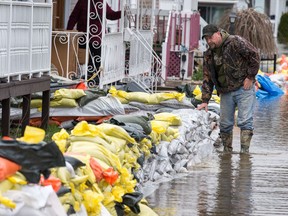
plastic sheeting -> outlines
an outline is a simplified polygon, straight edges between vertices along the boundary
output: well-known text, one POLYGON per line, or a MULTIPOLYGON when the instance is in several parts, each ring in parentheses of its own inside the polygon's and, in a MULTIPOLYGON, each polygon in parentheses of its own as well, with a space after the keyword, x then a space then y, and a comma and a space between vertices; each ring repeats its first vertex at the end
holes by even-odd
POLYGON ((257 75, 256 78, 259 83, 260 83, 261 87, 256 93, 256 96, 259 98, 263 98, 267 96, 276 96, 283 95, 284 93, 284 91, 277 86, 277 85, 272 82, 268 76, 257 75))
POLYGON ((2 194, 13 201, 17 204, 15 209, 6 208, 2 205, 0 205, 0 215, 11 216, 65 216, 67 215, 55 192, 53 190, 51 186, 42 187, 35 185, 23 186, 21 190, 10 190, 2 194))
POLYGON ((8 141, 0 140, 0 156, 7 159, 12 161, 18 164, 22 167, 20 171, 26 178, 28 182, 34 183, 38 183, 40 179, 41 172, 45 177, 48 177, 50 173, 48 169, 55 167, 65 166, 65 160, 62 154, 57 145, 53 142, 49 143, 41 142, 37 144, 29 144, 21 142, 14 140, 6 140, 8 141))
MULTIPOLYGON (((109 95, 105 97, 100 97, 90 102, 84 106, 83 107, 65 108, 50 108, 50 116, 102 116, 117 115, 121 115, 125 114, 124 108, 122 104, 115 98, 109 95)), ((41 112, 37 112, 39 113, 31 114, 31 118, 36 117, 41 117, 41 112)))

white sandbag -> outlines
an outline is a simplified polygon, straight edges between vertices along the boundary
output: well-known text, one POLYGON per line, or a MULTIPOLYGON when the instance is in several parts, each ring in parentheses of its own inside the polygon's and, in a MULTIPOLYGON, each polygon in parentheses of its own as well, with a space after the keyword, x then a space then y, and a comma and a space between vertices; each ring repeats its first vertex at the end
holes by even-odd
POLYGON ((167 158, 168 156, 168 147, 170 143, 166 141, 162 141, 156 148, 157 153, 159 157, 167 158))
POLYGON ((4 193, 3 192, 3 196, 8 198, 17 204, 15 209, 7 208, 0 204, 0 215, 11 216, 52 216, 50 215, 57 216, 67 216, 67 215, 61 203, 56 194, 53 190, 51 186, 46 186, 46 187, 35 185, 27 185, 23 186, 21 190, 10 190, 4 193))

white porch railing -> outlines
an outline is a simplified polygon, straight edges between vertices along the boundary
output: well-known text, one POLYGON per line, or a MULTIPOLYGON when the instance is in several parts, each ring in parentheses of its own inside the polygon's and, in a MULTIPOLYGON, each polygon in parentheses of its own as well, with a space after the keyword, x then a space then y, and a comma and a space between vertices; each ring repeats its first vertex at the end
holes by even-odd
POLYGON ((125 45, 123 39, 123 34, 121 33, 114 33, 110 34, 106 34, 103 40, 102 49, 102 67, 100 70, 100 88, 103 88, 103 84, 104 85, 119 81, 125 77, 125 45))
POLYGON ((147 72, 150 74, 151 67, 152 53, 153 48, 152 47, 153 39, 153 35, 151 31, 147 30, 143 30, 138 33, 139 37, 136 37, 136 34, 130 42, 130 46, 129 67, 129 76, 136 76, 147 72))
POLYGON ((149 31, 145 30, 135 31, 129 30, 130 36, 132 37, 131 42, 129 64, 129 78, 135 82, 148 92, 154 92, 157 90, 157 86, 164 83, 164 79, 162 77, 162 69, 165 67, 161 59, 153 49, 153 34, 151 30, 149 31))
POLYGON ((17 1, 5 0, 0 2, 0 36, 1 40, 0 45, 0 78, 6 78, 8 82, 12 79, 21 80, 23 75, 30 77, 35 76, 39 76, 50 73, 50 62, 52 19, 52 4, 50 0, 45 3, 36 3, 31 0, 23 1, 17 1))

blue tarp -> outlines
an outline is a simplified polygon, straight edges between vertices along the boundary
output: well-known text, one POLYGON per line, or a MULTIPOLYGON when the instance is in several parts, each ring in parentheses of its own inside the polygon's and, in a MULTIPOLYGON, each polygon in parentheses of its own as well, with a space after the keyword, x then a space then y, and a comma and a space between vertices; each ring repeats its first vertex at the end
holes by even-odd
POLYGON ((259 98, 263 98, 269 96, 276 96, 283 95, 284 93, 284 91, 271 81, 269 77, 265 75, 264 76, 260 75, 257 75, 256 78, 259 83, 261 86, 256 93, 256 97, 259 98))

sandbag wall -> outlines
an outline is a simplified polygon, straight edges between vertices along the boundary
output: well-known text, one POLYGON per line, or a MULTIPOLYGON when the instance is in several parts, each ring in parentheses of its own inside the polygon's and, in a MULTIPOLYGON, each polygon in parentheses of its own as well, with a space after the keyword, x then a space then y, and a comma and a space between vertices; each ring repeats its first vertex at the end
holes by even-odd
MULTIPOLYGON (((50 187, 50 194, 56 193, 59 199, 55 209, 62 205, 62 211, 51 215, 75 214, 80 215, 156 215, 148 206, 144 198, 145 194, 143 188, 147 187, 149 182, 157 182, 166 177, 173 178, 179 173, 187 172, 193 166, 206 160, 213 155, 213 144, 218 137, 219 130, 218 126, 219 116, 215 113, 195 110, 194 106, 186 99, 184 94, 178 93, 160 93, 156 94, 136 93, 123 93, 124 97, 115 96, 116 92, 112 89, 111 95, 116 99, 127 115, 114 115, 108 120, 98 125, 84 121, 79 121, 71 131, 63 129, 53 135, 53 146, 58 146, 57 151, 62 163, 52 165, 46 169, 37 168, 38 174, 31 179, 28 174, 35 173, 27 167, 23 168, 20 162, 10 158, 6 158, 19 165, 18 171, 15 175, 10 174, 4 178, 0 185, 1 192, 7 202, 3 209, 9 209, 10 201, 15 202, 15 198, 10 196, 5 197, 12 189, 23 190, 28 186, 23 186, 19 183, 1 188, 9 181, 15 182, 11 177, 15 178, 21 175, 23 185, 31 183, 40 188, 50 187), (119 103, 125 98, 124 104, 119 103)), ((36 143, 31 146, 45 145, 43 141, 34 141, 36 132, 30 131, 30 135, 26 132, 26 139, 20 139, 22 143, 26 141, 36 143)), ((18 203, 13 206, 16 215, 18 203)), ((28 153, 26 158, 22 158, 22 162, 30 158, 28 153)), ((29 148, 32 144, 26 144, 29 148)), ((42 161, 41 157, 36 160, 42 161)), ((45 151, 41 151, 45 156, 45 151)), ((18 141, 13 140, 19 145, 18 141)))

